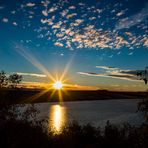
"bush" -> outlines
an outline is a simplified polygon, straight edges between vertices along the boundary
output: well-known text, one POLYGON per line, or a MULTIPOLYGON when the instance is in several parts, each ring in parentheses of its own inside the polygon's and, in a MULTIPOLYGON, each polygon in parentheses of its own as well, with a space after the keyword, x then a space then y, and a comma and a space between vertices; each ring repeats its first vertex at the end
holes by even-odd
POLYGON ((68 126, 64 128, 63 132, 57 135, 50 131, 46 131, 43 126, 45 121, 38 122, 36 121, 33 122, 27 119, 28 115, 35 116, 36 112, 33 106, 26 110, 23 118, 19 119, 17 116, 18 112, 14 106, 10 106, 1 107, 0 114, 0 146, 3 148, 24 148, 28 147, 43 148, 59 148, 63 147, 68 148, 74 148, 78 147, 83 148, 107 148, 111 147, 118 148, 148 148, 148 125, 142 125, 138 127, 132 126, 129 124, 124 124, 119 126, 113 125, 108 121, 104 129, 94 127, 89 124, 81 126, 77 122, 73 122, 68 126))

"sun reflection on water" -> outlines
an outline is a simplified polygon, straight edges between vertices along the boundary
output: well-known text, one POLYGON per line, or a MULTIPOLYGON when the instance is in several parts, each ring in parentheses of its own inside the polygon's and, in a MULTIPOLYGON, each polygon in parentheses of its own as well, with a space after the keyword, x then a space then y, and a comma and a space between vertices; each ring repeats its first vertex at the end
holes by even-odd
POLYGON ((65 107, 64 107, 60 105, 53 105, 50 110, 49 117, 49 129, 55 134, 60 134, 62 131, 65 125, 66 119, 66 114, 65 114, 66 112, 65 107))

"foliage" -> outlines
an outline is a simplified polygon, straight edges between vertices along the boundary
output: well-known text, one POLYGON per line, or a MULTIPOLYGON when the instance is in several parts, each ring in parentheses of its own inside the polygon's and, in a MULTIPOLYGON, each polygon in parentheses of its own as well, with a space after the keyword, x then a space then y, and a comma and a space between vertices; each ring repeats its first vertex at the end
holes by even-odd
POLYGON ((32 114, 36 114, 34 106, 29 107, 26 111, 27 111, 24 115, 25 117, 20 119, 17 115, 19 115, 18 111, 16 106, 5 106, 5 108, 3 104, 3 110, 0 110, 0 143, 1 147, 6 148, 24 148, 28 147, 45 148, 59 148, 63 147, 68 148, 73 148, 77 147, 86 148, 97 148, 95 147, 104 148, 112 147, 117 148, 148 148, 148 125, 142 125, 138 127, 132 126, 128 124, 123 124, 122 126, 112 125, 108 121, 104 129, 94 127, 88 124, 81 126, 77 122, 73 122, 66 127, 61 134, 57 135, 54 134, 50 131, 45 131, 43 125, 45 121, 39 121, 41 122, 36 121, 32 122, 28 120, 28 116, 32 113, 32 114))
POLYGON ((4 88, 3 87, 7 86, 8 82, 8 80, 6 76, 6 73, 2 70, 0 73, 0 88, 4 88))
POLYGON ((15 74, 10 75, 8 79, 11 87, 13 88, 17 88, 17 86, 22 80, 22 76, 17 74, 18 73, 13 73, 15 74))
POLYGON ((22 81, 22 76, 16 73, 12 74, 7 77, 6 73, 2 70, 0 73, 0 88, 10 87, 13 88, 17 88, 18 84, 22 81))
POLYGON ((138 111, 142 112, 147 122, 148 120, 148 97, 144 99, 138 103, 138 111))

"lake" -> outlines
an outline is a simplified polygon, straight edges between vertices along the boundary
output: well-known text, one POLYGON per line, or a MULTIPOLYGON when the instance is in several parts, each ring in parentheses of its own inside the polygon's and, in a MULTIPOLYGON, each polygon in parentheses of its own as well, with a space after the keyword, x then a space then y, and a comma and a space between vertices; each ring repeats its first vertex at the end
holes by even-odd
POLYGON ((38 119, 43 119, 47 118, 49 122, 49 126, 53 131, 60 132, 64 126, 73 121, 73 120, 77 121, 81 125, 89 123, 93 125, 93 126, 97 126, 104 127, 104 126, 109 119, 111 123, 115 124, 119 124, 125 122, 129 122, 130 124, 137 125, 143 122, 144 121, 143 117, 141 113, 137 113, 137 104, 139 100, 135 99, 127 99, 125 100, 107 100, 87 101, 66 102, 60 103, 41 103, 35 104, 35 105, 40 112, 37 116, 38 119))

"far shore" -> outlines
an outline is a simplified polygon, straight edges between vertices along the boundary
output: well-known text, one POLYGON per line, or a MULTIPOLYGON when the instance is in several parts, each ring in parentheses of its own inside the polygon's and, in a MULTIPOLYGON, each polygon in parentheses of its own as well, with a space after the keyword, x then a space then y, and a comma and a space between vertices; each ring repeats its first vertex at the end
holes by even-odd
POLYGON ((88 101, 95 100, 102 100, 121 99, 143 99, 148 98, 148 92, 129 92, 117 91, 99 90, 76 90, 70 90, 66 92, 68 93, 63 92, 62 94, 62 98, 59 99, 58 91, 55 92, 54 95, 51 95, 53 91, 51 90, 47 92, 42 94, 45 90, 40 90, 22 89, 1 89, 0 92, 0 103, 7 104, 18 104, 35 103, 50 102, 69 101, 83 101, 90 100, 88 101))

